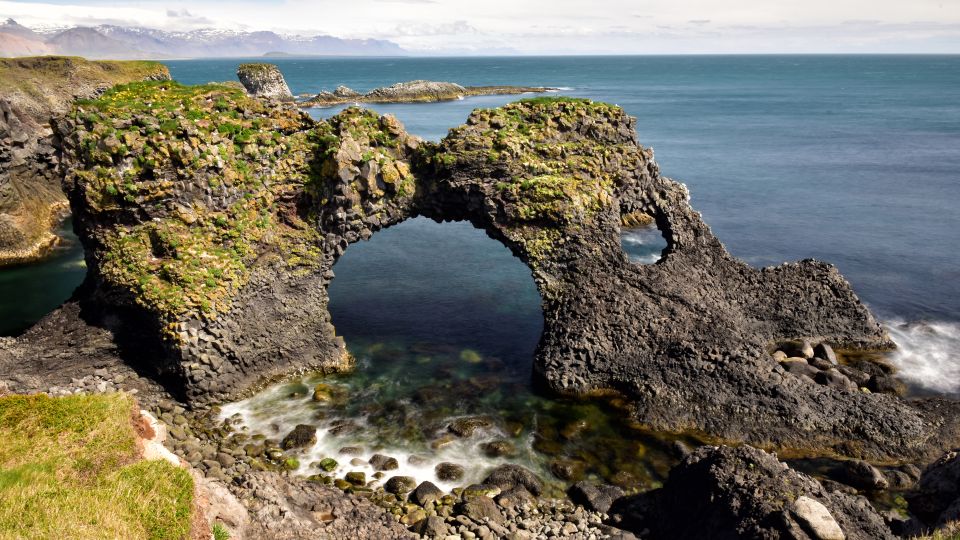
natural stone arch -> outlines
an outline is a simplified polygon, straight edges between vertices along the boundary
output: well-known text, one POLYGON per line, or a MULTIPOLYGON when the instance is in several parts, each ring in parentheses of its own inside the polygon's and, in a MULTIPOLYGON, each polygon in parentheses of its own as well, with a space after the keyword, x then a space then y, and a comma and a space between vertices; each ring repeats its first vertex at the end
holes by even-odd
POLYGON ((335 259, 351 243, 412 216, 469 221, 506 245, 530 267, 543 300, 544 332, 534 361, 536 380, 550 391, 583 396, 615 392, 625 397, 635 421, 658 430, 702 432, 716 438, 808 453, 835 453, 886 459, 932 454, 957 442, 956 424, 930 405, 920 409, 894 397, 821 386, 786 372, 769 354, 770 345, 786 339, 807 338, 841 347, 889 347, 889 339, 834 267, 812 260, 756 270, 730 256, 690 204, 686 187, 661 175, 651 152, 636 141, 635 121, 615 106, 570 99, 537 99, 475 113, 437 145, 408 136, 396 120, 353 108, 318 124, 292 108, 250 99, 223 86, 187 87, 167 83, 121 88, 78 110, 58 126, 64 145, 67 188, 87 252, 89 302, 105 312, 133 311, 164 344, 159 366, 172 375, 188 400, 200 404, 238 395, 260 381, 299 369, 348 370, 348 357, 330 322, 325 291, 335 259), (669 244, 663 260, 654 266, 631 265, 618 244, 622 216, 636 211, 653 216, 669 244))

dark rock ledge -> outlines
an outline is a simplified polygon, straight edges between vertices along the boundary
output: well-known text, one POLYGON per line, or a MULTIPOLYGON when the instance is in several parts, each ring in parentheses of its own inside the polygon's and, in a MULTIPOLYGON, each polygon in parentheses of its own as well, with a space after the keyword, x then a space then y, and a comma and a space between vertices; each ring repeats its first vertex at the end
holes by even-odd
MULTIPOLYGON (((877 462, 930 461, 958 444, 957 405, 947 400, 910 401, 844 384, 825 384, 786 369, 771 352, 797 341, 848 349, 891 347, 889 340, 834 267, 814 260, 755 270, 730 256, 689 204, 686 187, 661 175, 650 150, 638 145, 634 121, 617 107, 573 99, 537 99, 474 113, 438 145, 410 137, 395 119, 352 108, 325 122, 314 122, 290 105, 255 100, 228 86, 185 87, 168 82, 117 88, 56 122, 66 187, 90 273, 75 299, 19 338, 0 341, 0 372, 12 391, 132 389, 169 424, 184 427, 181 438, 219 449, 226 434, 211 424, 212 404, 242 395, 266 380, 299 370, 348 370, 352 363, 329 320, 326 289, 336 260, 350 244, 413 216, 469 221, 509 247, 530 268, 542 296, 545 326, 535 361, 535 380, 547 391, 580 396, 620 394, 638 424, 665 431, 686 432, 798 454, 860 457, 877 462), (641 213, 653 217, 669 243, 664 259, 655 265, 630 265, 618 242, 621 219, 641 213)), ((807 490, 811 503, 790 490, 789 506, 756 510, 788 517, 793 522, 743 526, 817 530, 811 520, 825 508, 850 538, 872 534, 876 522, 865 506, 862 521, 845 518, 860 502, 829 496, 794 472, 777 481, 807 490)), ((253 508, 265 499, 309 506, 317 497, 298 498, 300 480, 241 480, 253 471, 247 460, 227 461, 232 473, 206 459, 209 476, 228 482, 253 508)), ((739 470, 699 451, 680 470, 700 471, 696 463, 718 461, 705 472, 739 470)), ((780 477, 769 458, 746 456, 765 472, 744 486, 780 477)), ((648 523, 634 507, 632 528, 642 535, 671 529, 648 523)), ((641 504, 669 505, 670 483, 659 495, 641 504)), ((299 510, 267 506, 266 515, 297 515, 299 510)))

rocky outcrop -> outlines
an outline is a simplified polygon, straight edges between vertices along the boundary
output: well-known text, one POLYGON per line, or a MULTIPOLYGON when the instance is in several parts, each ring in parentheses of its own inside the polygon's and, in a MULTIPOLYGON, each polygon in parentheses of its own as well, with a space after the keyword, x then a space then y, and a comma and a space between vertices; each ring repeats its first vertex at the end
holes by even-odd
POLYGON ((531 93, 543 93, 553 89, 544 87, 498 86, 465 87, 455 83, 415 80, 375 89, 363 95, 345 86, 338 86, 334 92, 321 92, 314 97, 299 103, 304 107, 322 107, 348 103, 413 103, 457 100, 467 96, 484 95, 505 95, 531 93))
POLYGON ((277 65, 262 63, 247 63, 239 65, 237 75, 242 85, 251 96, 291 102, 294 98, 277 65))
POLYGON ((880 460, 926 457, 956 443, 958 437, 952 404, 928 401, 918 408, 894 396, 868 393, 847 385, 828 385, 787 371, 770 353, 785 342, 800 340, 842 348, 884 348, 893 344, 832 265, 810 260, 757 270, 731 257, 690 205, 686 187, 661 175, 652 153, 637 142, 635 121, 615 106, 568 98, 527 100, 498 109, 477 111, 437 145, 410 136, 394 118, 351 107, 328 121, 314 122, 291 106, 254 100, 229 87, 186 87, 169 83, 147 86, 134 102, 115 92, 82 107, 58 126, 69 170, 66 183, 87 254, 90 312, 120 316, 141 347, 154 346, 165 382, 196 404, 235 396, 263 379, 298 369, 343 370, 352 363, 329 320, 326 291, 336 259, 353 243, 413 216, 469 221, 506 245, 529 266, 542 297, 545 325, 535 362, 535 380, 547 391, 578 396, 620 394, 637 424, 666 432, 698 431, 717 438, 811 454, 838 454, 880 460), (619 237, 622 215, 651 215, 669 243, 662 260, 654 265, 632 265, 622 250, 619 237))
POLYGON ((916 488, 908 497, 910 511, 931 527, 941 527, 951 523, 960 521, 960 451, 954 450, 945 454, 926 468, 923 472, 916 488))
POLYGON ((894 539, 883 519, 866 498, 826 489, 815 479, 792 470, 773 455, 751 447, 701 447, 671 471, 669 478, 662 488, 647 493, 617 500, 609 511, 612 523, 638 532, 645 531, 644 537, 656 539, 689 538, 717 539, 754 538, 827 540, 894 539))
POLYGON ((147 62, 91 62, 78 58, 40 57, 36 58, 0 59, 0 266, 30 261, 43 256, 47 249, 59 241, 51 230, 69 213, 68 204, 60 186, 62 176, 58 169, 59 157, 49 124, 52 117, 66 112, 76 99, 92 99, 114 84, 142 80, 169 79, 167 69, 159 64, 147 62))

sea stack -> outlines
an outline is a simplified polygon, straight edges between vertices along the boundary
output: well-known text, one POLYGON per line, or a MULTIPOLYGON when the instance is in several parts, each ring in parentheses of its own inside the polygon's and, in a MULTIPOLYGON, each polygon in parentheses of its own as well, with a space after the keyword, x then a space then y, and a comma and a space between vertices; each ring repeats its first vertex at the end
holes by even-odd
POLYGON ((238 66, 237 76, 249 95, 256 97, 275 99, 283 101, 293 101, 294 98, 278 67, 274 64, 260 63, 249 63, 238 66))

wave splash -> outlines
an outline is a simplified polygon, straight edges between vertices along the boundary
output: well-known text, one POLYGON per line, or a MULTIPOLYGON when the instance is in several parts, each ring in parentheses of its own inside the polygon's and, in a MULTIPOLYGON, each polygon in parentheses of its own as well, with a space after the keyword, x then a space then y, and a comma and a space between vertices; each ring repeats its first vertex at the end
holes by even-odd
POLYGON ((943 394, 960 395, 960 323, 940 322, 918 322, 888 321, 883 325, 899 348, 891 354, 890 359, 898 369, 897 375, 905 381, 927 390, 943 394))

